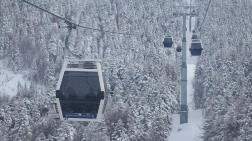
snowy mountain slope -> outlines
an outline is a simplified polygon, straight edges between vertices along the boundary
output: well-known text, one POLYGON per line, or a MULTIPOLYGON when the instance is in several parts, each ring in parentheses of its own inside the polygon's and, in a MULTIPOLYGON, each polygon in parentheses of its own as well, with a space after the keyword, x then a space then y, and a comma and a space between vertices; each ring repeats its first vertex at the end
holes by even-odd
MULTIPOLYGON (((246 0, 237 1, 231 0, 223 0, 221 1, 212 1, 204 24, 201 31, 201 37, 203 41, 204 49, 202 56, 198 61, 198 64, 196 68, 195 82, 194 86, 195 90, 194 97, 196 108, 205 108, 205 118, 203 139, 207 141, 219 140, 222 141, 248 141, 252 140, 252 83, 252 44, 251 40, 252 34, 252 0, 246 0)), ((209 0, 199 0, 200 5, 206 5, 209 0)), ((204 13, 200 13, 200 18, 203 19, 204 13)), ((202 9, 206 9, 206 7, 199 7, 202 9)))
POLYGON ((175 92, 176 88, 177 75, 175 61, 175 53, 171 50, 163 48, 162 42, 165 34, 174 33, 174 40, 180 36, 181 24, 180 20, 174 20, 172 16, 173 0, 97 0, 93 1, 87 0, 75 0, 71 1, 61 0, 54 1, 48 0, 43 1, 29 0, 29 1, 50 11, 58 14, 81 25, 100 29, 100 31, 80 28, 74 29, 66 28, 66 23, 31 6, 16 0, 0 0, 0 47, 3 52, 3 56, 7 56, 11 58, 11 62, 10 67, 16 70, 21 70, 30 69, 29 76, 33 84, 37 84, 44 85, 45 90, 41 92, 37 92, 37 87, 23 88, 19 95, 15 97, 7 104, 0 107, 0 137, 4 140, 64 140, 68 141, 75 140, 92 140, 97 141, 112 140, 165 140, 170 131, 171 121, 171 114, 178 106, 177 102, 178 96, 175 92), (45 116, 50 103, 55 97, 55 86, 61 66, 64 57, 87 59, 101 59, 108 86, 111 102, 105 115, 105 121, 102 123, 74 123, 60 122, 56 120, 50 119, 45 116), (126 36, 122 35, 105 33, 104 30, 109 30, 115 32, 119 32, 136 33, 136 36, 126 36), (63 49, 68 49, 70 55, 64 56, 63 49), (20 110, 22 114, 18 114, 20 110))

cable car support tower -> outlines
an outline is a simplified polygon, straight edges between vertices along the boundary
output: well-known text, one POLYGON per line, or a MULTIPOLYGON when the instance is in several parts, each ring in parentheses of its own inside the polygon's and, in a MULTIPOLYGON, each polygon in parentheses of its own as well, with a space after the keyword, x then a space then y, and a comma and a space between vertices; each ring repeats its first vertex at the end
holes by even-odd
MULTIPOLYGON (((187 53, 186 44, 186 29, 187 31, 186 24, 186 20, 187 16, 191 17, 195 17, 199 15, 198 14, 193 12, 192 13, 190 9, 190 13, 184 12, 177 12, 173 13, 173 16, 178 17, 182 17, 183 19, 183 28, 182 47, 182 57, 181 74, 181 85, 180 102, 180 124, 187 123, 188 123, 188 113, 187 96, 187 68, 186 51, 187 53)), ((196 7, 197 6, 192 6, 192 7, 196 7)), ((191 5, 189 6, 191 7, 191 5)))

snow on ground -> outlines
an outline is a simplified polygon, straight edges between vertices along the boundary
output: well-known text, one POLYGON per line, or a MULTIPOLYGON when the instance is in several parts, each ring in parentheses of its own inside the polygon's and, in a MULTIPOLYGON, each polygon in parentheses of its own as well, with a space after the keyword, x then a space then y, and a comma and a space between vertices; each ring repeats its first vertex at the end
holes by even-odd
POLYGON ((194 93, 193 84, 194 77, 196 66, 197 65, 191 64, 187 64, 187 69, 188 67, 187 72, 187 94, 188 98, 187 96, 188 102, 187 100, 189 110, 193 110, 194 108, 193 93, 194 93))
MULTIPOLYGON (((202 141, 201 136, 202 136, 203 118, 202 114, 202 110, 196 110, 194 109, 193 96, 194 91, 193 86, 194 75, 197 61, 198 57, 192 57, 189 50, 191 42, 191 37, 192 33, 190 32, 189 31, 189 18, 187 18, 187 29, 188 29, 186 33, 187 47, 187 89, 188 109, 189 107, 188 116, 188 123, 184 124, 180 124, 180 118, 179 114, 177 114, 173 115, 173 121, 172 130, 169 137, 168 136, 168 141, 202 141)), ((195 18, 192 18, 192 30, 194 29, 195 23, 195 18)), ((188 4, 190 0, 187 0, 188 4)), ((192 0, 192 4, 194 1, 192 0)))
POLYGON ((189 111, 189 122, 186 124, 184 124, 180 125, 179 120, 179 114, 177 114, 173 115, 173 122, 172 131, 168 139, 168 141, 202 141, 201 137, 202 135, 202 129, 201 131, 202 123, 202 119, 203 121, 201 110, 196 110, 194 111, 189 111))
POLYGON ((24 78, 24 74, 22 73, 15 73, 9 69, 8 68, 6 64, 5 60, 0 60, 0 96, 7 95, 11 97, 15 96, 17 93, 17 86, 20 81, 21 86, 22 85, 26 85, 25 84, 29 85, 29 81, 28 81, 24 78))
POLYGON ((189 123, 180 125, 179 121, 180 119, 179 114, 177 114, 173 115, 173 120, 172 131, 168 139, 168 141, 202 141, 201 137, 202 135, 202 126, 203 120, 202 111, 200 110, 194 110, 193 107, 193 88, 192 83, 194 78, 195 66, 194 64, 188 64, 187 67, 188 67, 188 71, 187 75, 188 83, 187 87, 188 101, 189 112, 188 113, 189 119, 188 117, 188 122, 189 123))

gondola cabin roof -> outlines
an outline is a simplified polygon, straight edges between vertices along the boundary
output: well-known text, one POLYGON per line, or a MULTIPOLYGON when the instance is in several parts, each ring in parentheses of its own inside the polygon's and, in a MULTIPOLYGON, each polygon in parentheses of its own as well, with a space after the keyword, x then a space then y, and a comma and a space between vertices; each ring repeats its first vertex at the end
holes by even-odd
POLYGON ((105 106, 104 107, 105 99, 105 89, 103 77, 102 72, 101 65, 99 61, 92 61, 66 61, 63 65, 59 78, 57 85, 56 92, 56 104, 58 111, 59 116, 61 120, 82 121, 101 121, 103 118, 103 114, 105 106))
POLYGON ((202 46, 201 40, 199 39, 192 39, 191 46, 192 49, 203 49, 202 46))

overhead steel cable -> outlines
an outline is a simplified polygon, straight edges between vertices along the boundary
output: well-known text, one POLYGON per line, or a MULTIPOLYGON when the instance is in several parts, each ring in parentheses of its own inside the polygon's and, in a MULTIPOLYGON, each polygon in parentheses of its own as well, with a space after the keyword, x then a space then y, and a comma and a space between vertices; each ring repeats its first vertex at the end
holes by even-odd
POLYGON ((36 5, 30 2, 25 0, 20 0, 23 2, 36 8, 51 15, 56 17, 64 21, 68 24, 73 26, 80 27, 86 29, 98 31, 109 33, 115 34, 130 35, 136 35, 138 34, 125 33, 113 31, 105 30, 103 30, 96 28, 89 27, 74 23, 74 22, 70 20, 56 14, 47 10, 36 5))
POLYGON ((209 0, 207 8, 202 22, 198 29, 200 30, 204 23, 205 22, 208 11, 212 0, 209 0))

